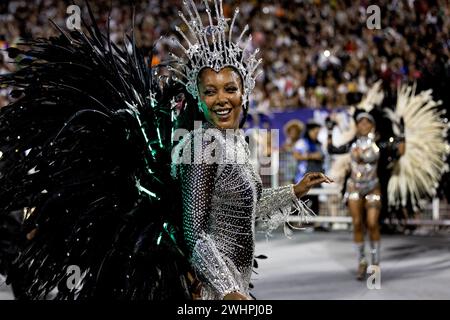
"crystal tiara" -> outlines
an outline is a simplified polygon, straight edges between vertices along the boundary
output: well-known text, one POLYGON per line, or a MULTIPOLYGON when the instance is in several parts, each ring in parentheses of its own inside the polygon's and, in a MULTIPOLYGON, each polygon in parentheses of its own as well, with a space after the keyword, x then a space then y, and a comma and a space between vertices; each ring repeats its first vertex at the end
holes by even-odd
POLYGON ((243 84, 243 104, 245 107, 250 94, 255 86, 255 80, 260 73, 256 70, 263 60, 255 58, 260 50, 258 48, 252 53, 248 52, 248 47, 252 39, 252 35, 249 35, 243 47, 241 47, 243 37, 249 28, 247 24, 235 43, 232 39, 233 30, 240 8, 236 8, 230 25, 224 15, 222 0, 213 0, 216 24, 214 24, 211 10, 207 0, 203 0, 206 9, 205 10, 208 16, 209 24, 204 25, 198 10, 193 0, 183 0, 183 6, 189 17, 189 21, 180 10, 179 15, 187 27, 188 33, 183 32, 179 26, 174 29, 179 33, 186 43, 185 45, 181 44, 176 38, 172 38, 173 43, 183 51, 184 56, 178 56, 172 52, 168 54, 173 58, 175 67, 169 67, 169 69, 177 73, 176 80, 184 84, 188 92, 199 101, 199 95, 197 83, 198 74, 204 68, 208 67, 213 69, 217 72, 226 67, 231 67, 238 71, 241 77, 243 84))

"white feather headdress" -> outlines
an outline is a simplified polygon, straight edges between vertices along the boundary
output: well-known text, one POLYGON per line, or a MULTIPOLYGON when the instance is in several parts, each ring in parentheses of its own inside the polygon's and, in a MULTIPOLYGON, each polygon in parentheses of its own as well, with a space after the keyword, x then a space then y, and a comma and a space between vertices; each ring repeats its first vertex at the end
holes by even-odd
POLYGON ((406 206, 409 197, 414 208, 417 208, 419 199, 434 196, 442 174, 447 171, 446 158, 450 152, 450 148, 446 139, 449 126, 447 119, 443 118, 444 112, 438 111, 436 107, 442 103, 441 101, 433 101, 432 90, 423 91, 416 95, 415 91, 416 87, 405 85, 399 88, 395 111, 386 108, 387 117, 393 122, 393 129, 396 136, 401 134, 401 119, 403 119, 404 133, 406 146, 405 153, 396 164, 388 185, 388 192, 389 204, 396 206, 406 206))
POLYGON ((357 107, 357 109, 364 110, 365 112, 369 112, 373 110, 374 107, 380 105, 382 102, 384 98, 384 94, 381 85, 382 87, 382 80, 378 80, 378 81, 374 83, 372 87, 369 89, 364 97, 360 102, 357 107))

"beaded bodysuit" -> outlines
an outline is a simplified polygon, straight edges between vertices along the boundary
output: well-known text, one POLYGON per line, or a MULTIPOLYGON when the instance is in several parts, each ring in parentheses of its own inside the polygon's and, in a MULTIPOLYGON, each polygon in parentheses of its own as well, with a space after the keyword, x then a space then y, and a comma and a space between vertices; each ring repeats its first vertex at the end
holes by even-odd
POLYGON ((364 197, 370 201, 379 201, 380 197, 378 194, 371 194, 375 189, 379 187, 379 182, 377 174, 377 168, 379 157, 379 149, 374 140, 373 134, 368 134, 370 135, 358 137, 354 143, 352 144, 350 149, 351 153, 351 175, 347 183, 347 197, 352 200, 356 200, 364 197), (358 157, 354 155, 354 150, 360 150, 358 157))
POLYGON ((263 227, 270 232, 288 217, 293 207, 301 210, 303 203, 297 199, 292 185, 263 190, 261 180, 249 160, 249 149, 243 135, 238 131, 217 129, 207 122, 202 127, 192 131, 180 141, 174 153, 172 169, 172 175, 180 181, 182 193, 184 233, 190 255, 190 261, 202 284, 201 299, 222 299, 226 294, 235 291, 248 295, 254 253, 255 231, 255 219, 261 221, 263 227))

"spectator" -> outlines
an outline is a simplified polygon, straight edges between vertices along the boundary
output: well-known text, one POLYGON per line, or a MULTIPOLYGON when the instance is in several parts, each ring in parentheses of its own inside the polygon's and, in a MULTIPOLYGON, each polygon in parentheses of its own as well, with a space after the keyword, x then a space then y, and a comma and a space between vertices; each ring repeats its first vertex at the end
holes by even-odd
MULTIPOLYGON (((307 172, 324 172, 323 166, 325 155, 320 142, 319 143, 318 137, 321 127, 321 125, 313 121, 309 121, 306 126, 306 133, 304 138, 299 140, 295 145, 293 154, 298 163, 297 171, 295 181, 300 181, 307 172)), ((307 197, 312 201, 311 208, 314 212, 319 212, 319 205, 317 196, 312 195, 307 197)))
MULTIPOLYGON (((446 87, 450 73, 450 52, 449 48, 450 10, 447 1, 397 1, 393 3, 386 0, 376 1, 382 12, 381 30, 366 28, 366 1, 350 1, 338 0, 329 2, 280 0, 275 3, 269 0, 255 1, 236 1, 224 0, 224 13, 230 17, 237 4, 242 8, 237 24, 249 24, 253 39, 250 47, 261 47, 263 62, 259 97, 255 97, 256 104, 263 100, 271 110, 303 107, 314 108, 324 107, 332 108, 349 106, 348 93, 362 95, 377 79, 384 79, 387 96, 395 95, 399 82, 417 81, 419 89, 432 87, 437 98, 444 100, 444 106, 449 100, 446 87)), ((65 26, 66 10, 71 1, 44 0, 40 1, 4 0, 0 4, 0 34, 10 46, 15 46, 23 37, 47 37, 57 34, 47 21, 52 18, 58 25, 65 26)), ((138 45, 150 54, 154 43, 162 36, 169 36, 173 31, 173 26, 168 21, 179 24, 177 12, 181 7, 181 0, 135 0, 135 29, 138 45)), ((120 44, 131 27, 131 12, 128 0, 97 0, 89 2, 101 27, 105 30, 110 6, 112 5, 110 26, 112 39, 120 44)), ((168 41, 160 40, 156 45, 157 49, 152 64, 166 59, 168 41)), ((83 17, 87 17, 86 7, 82 6, 83 17)))
POLYGON ((306 126, 301 121, 294 119, 286 123, 283 128, 286 139, 280 150, 280 175, 285 181, 280 182, 282 185, 290 183, 294 183, 296 171, 297 171, 297 161, 293 154, 295 145, 301 137, 306 126))

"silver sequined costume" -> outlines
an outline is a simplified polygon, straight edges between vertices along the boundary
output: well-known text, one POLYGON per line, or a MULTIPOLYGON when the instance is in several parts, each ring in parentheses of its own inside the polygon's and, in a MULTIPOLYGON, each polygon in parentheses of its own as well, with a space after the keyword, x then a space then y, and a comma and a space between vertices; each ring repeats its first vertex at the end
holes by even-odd
POLYGON ((347 182, 347 192, 346 196, 351 200, 355 200, 364 198, 370 202, 381 200, 379 194, 373 194, 374 190, 379 187, 379 182, 377 174, 377 168, 379 157, 379 149, 374 140, 373 134, 368 134, 370 135, 358 137, 355 142, 351 146, 350 150, 351 156, 351 174, 349 179, 347 182), (359 148, 359 156, 355 156, 354 151, 359 148))
POLYGON ((192 131, 182 139, 175 150, 173 159, 172 174, 181 182, 183 205, 183 220, 185 237, 190 253, 190 260, 193 267, 202 283, 201 299, 221 299, 230 292, 237 291, 248 295, 254 252, 255 230, 255 220, 260 219, 263 226, 270 231, 286 220, 292 208, 301 204, 294 193, 292 185, 263 190, 260 178, 249 160, 249 150, 243 135, 239 131, 214 129, 211 124, 206 123, 202 127, 192 131))

